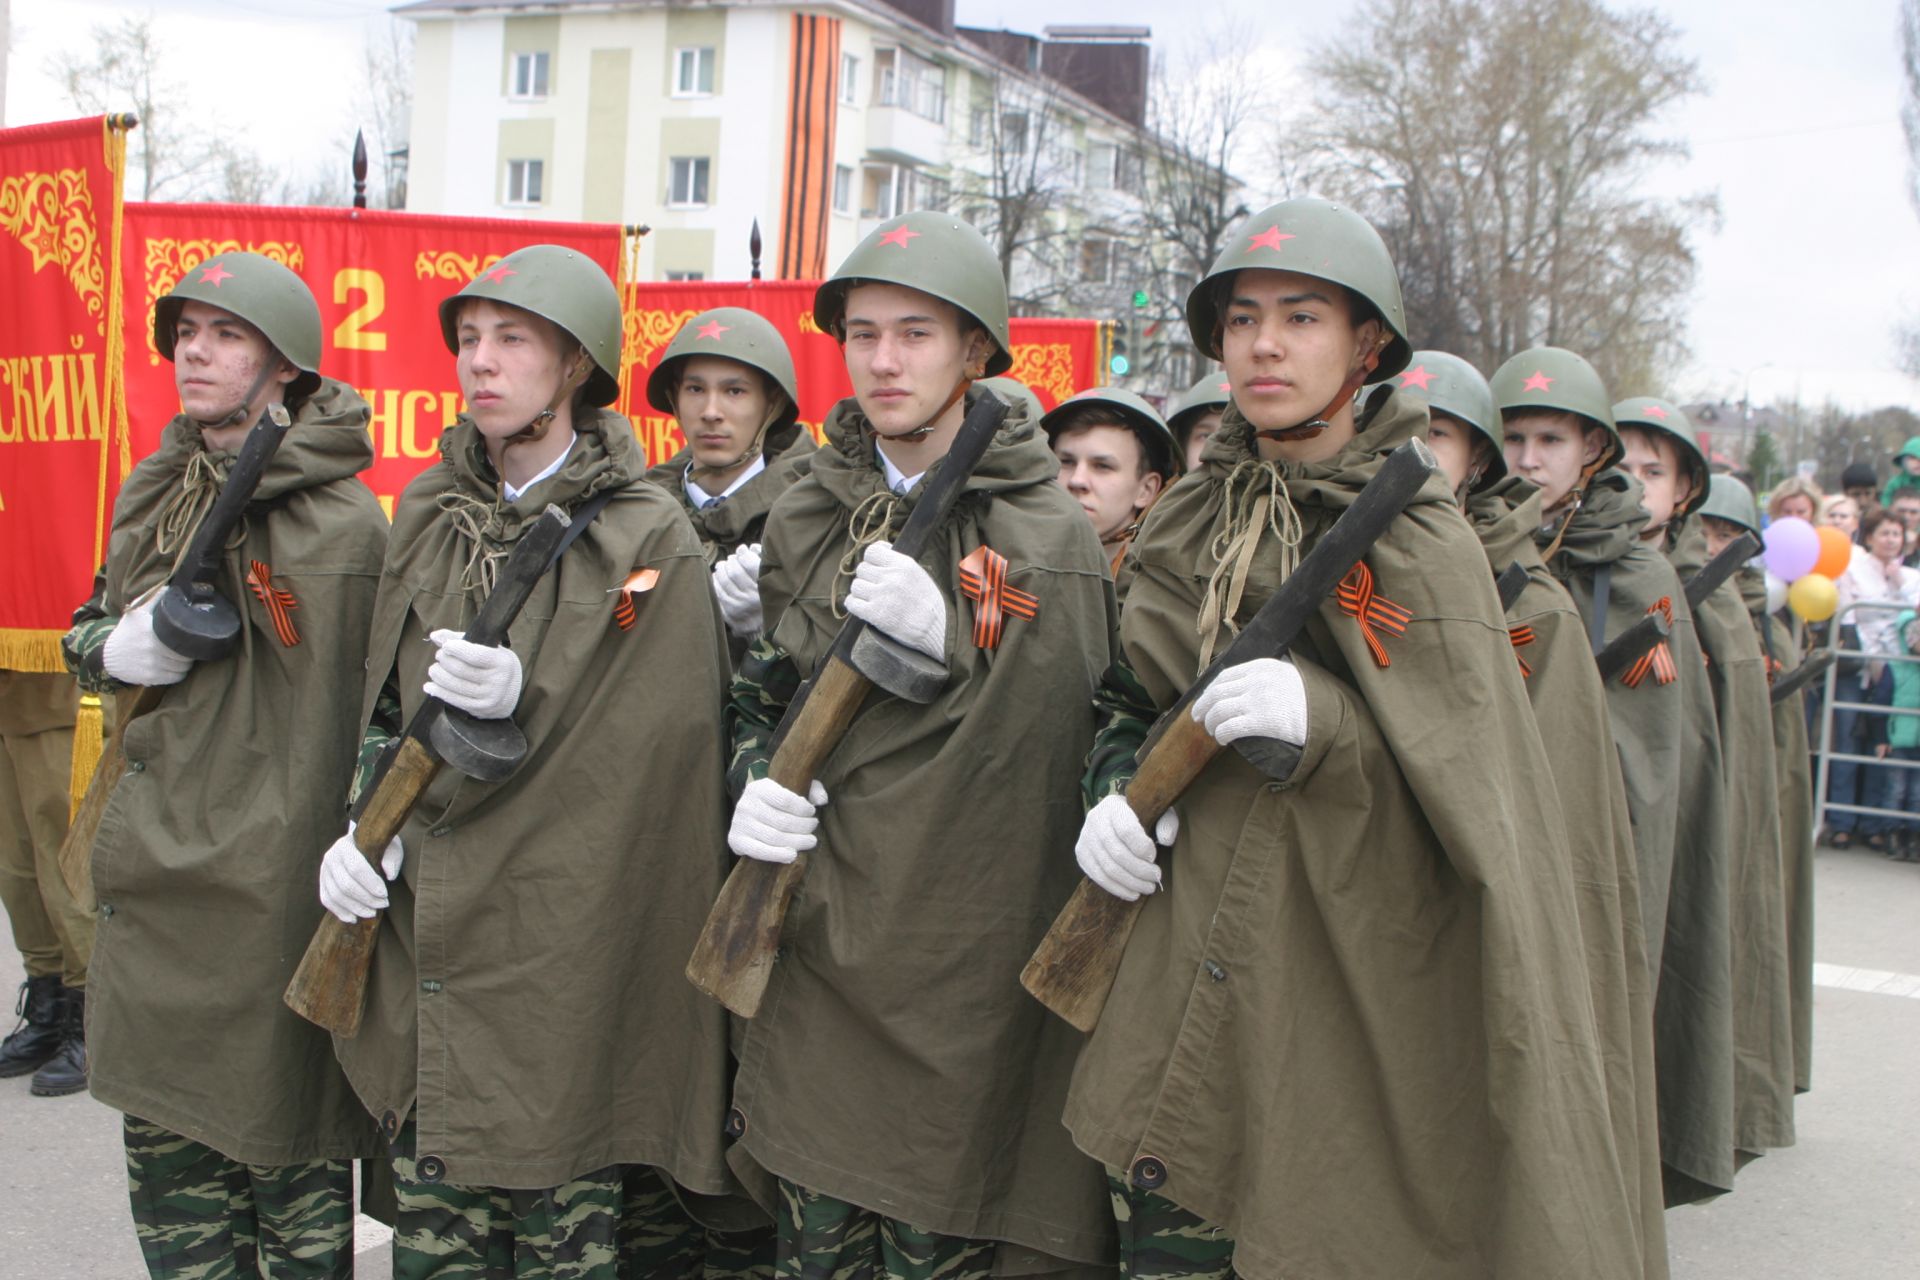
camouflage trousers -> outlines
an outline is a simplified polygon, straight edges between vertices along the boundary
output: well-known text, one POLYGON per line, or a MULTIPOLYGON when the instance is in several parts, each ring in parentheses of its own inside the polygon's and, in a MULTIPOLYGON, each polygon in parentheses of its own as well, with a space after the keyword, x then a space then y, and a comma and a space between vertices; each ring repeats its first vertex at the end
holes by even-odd
POLYGON ((705 1227, 690 1217, 661 1174, 647 1165, 628 1165, 624 1174, 624 1198, 620 1228, 620 1275, 623 1280, 773 1280, 775 1244, 774 1227, 744 1232, 719 1232, 705 1227))
POLYGON ((935 1234, 835 1198, 810 1191, 781 1178, 779 1185, 782 1203, 777 1219, 778 1242, 774 1275, 781 1280, 983 1280, 990 1276, 996 1251, 995 1242, 935 1234))
POLYGON ((274 1280, 350 1280, 353 1268, 352 1162, 320 1161, 284 1166, 245 1165, 231 1160, 207 1146, 131 1116, 124 1117, 124 1135, 132 1215, 146 1265, 153 1280, 248 1280, 266 1274, 274 1280))
MULTIPOLYGON (((392 1249, 393 1280, 618 1280, 617 1239, 622 1194, 621 1169, 615 1165, 546 1190, 522 1190, 427 1181, 420 1177, 417 1160, 408 1155, 393 1160, 397 1209, 392 1249)), ((412 1150, 410 1132, 403 1135, 404 1150, 412 1150)))
POLYGON ((1118 1232, 1120 1275, 1128 1280, 1230 1280, 1233 1274, 1234 1241, 1221 1230, 1163 1197, 1138 1188, 1109 1169, 1108 1178, 1110 1196, 1118 1232))

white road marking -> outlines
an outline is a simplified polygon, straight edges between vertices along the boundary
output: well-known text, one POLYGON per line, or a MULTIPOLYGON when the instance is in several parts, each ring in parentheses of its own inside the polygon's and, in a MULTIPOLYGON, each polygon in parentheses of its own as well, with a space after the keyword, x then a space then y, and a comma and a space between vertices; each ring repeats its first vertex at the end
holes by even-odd
POLYGON ((1920 999, 1920 975, 1819 963, 1813 964, 1813 981, 1816 986, 1920 999))

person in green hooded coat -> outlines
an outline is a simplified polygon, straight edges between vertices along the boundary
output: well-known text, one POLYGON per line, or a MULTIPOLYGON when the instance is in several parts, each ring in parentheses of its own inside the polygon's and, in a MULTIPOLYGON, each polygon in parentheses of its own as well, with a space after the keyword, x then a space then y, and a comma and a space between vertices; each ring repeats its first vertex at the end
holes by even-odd
POLYGON ((815 317, 842 344, 855 395, 834 407, 809 473, 777 500, 766 527, 760 584, 766 627, 735 680, 731 706, 736 802, 729 841, 738 855, 779 863, 811 850, 759 1013, 745 1024, 734 1096, 734 1163, 779 1223, 777 1275, 822 1280, 880 1275, 926 1280, 1111 1267, 1115 1247, 1100 1166, 1078 1153, 1057 1121, 1080 1038, 1022 991, 1017 975, 1073 887, 1072 840, 1080 817, 1074 782, 1094 732, 1093 691, 1115 652, 1113 591, 1091 522, 1055 481, 1059 468, 1032 416, 1011 406, 949 515, 916 561, 891 544, 983 392, 971 384, 1010 366, 1006 296, 993 251, 976 229, 945 214, 919 211, 881 223, 816 292, 815 317), (848 615, 946 669, 944 685, 923 705, 874 689, 804 797, 768 778, 770 738, 803 680, 818 672, 848 615))
POLYGON ((442 769, 374 868, 345 835, 329 847, 319 875, 321 903, 346 923, 382 912, 359 1033, 332 1046, 391 1147, 398 1206, 393 1246, 395 1280, 504 1274, 610 1280, 618 1274, 697 1274, 705 1235, 674 1197, 722 1197, 737 1189, 723 1164, 727 1022, 680 974, 725 869, 722 710, 728 662, 701 544, 679 502, 643 478, 644 456, 628 421, 604 407, 616 399, 621 321, 615 287, 598 266, 571 249, 538 244, 517 250, 441 304, 439 320, 469 411, 441 437, 441 457, 401 494, 373 615, 363 708, 368 756, 432 697, 483 721, 512 717, 528 745, 514 774, 494 783, 442 769), (463 638, 508 554, 550 504, 568 512, 582 531, 540 581, 497 649, 463 638), (623 1204, 651 1207, 650 1221, 622 1224, 623 1204))
POLYGON ((1137 572, 1121 624, 1135 682, 1102 687, 1108 718, 1088 773, 1089 810, 1075 854, 1090 881, 1120 898, 1148 896, 1076 1075, 1065 1118, 1080 1147, 1109 1167, 1124 1276, 1420 1276, 1443 1279, 1644 1274, 1635 1205, 1609 1116, 1605 1037, 1594 1016, 1563 812, 1484 555, 1443 477, 1433 475, 1313 617, 1288 655, 1229 666, 1196 697, 1190 712, 1228 750, 1217 755, 1149 834, 1121 795, 1149 720, 1176 700, 1332 526, 1393 449, 1427 432, 1426 405, 1385 385, 1356 405, 1353 392, 1371 375, 1396 375, 1410 357, 1398 279, 1384 242, 1357 213, 1317 200, 1292 200, 1256 213, 1187 299, 1190 333, 1205 353, 1224 362, 1234 399, 1196 472, 1161 500, 1129 553, 1137 572))
POLYGON ((1402 394, 1427 401, 1430 417, 1428 439, 1498 578, 1518 564, 1526 581, 1507 610, 1508 628, 1567 821, 1567 846, 1577 894, 1592 1002, 1605 1039, 1610 1117, 1624 1172, 1635 1195, 1645 1277, 1668 1274, 1658 1133, 1652 1017, 1653 1000, 1632 835, 1619 761, 1608 726, 1605 692, 1591 657, 1585 626, 1573 599, 1547 569, 1535 538, 1542 521, 1540 491, 1525 479, 1507 474, 1499 415, 1486 379, 1470 363, 1449 353, 1417 350, 1397 380, 1402 394))
MULTIPOLYGON (((1793 1057, 1780 818, 1767 661, 1735 574, 1692 609, 1717 719, 1726 802, 1734 1036, 1736 1146, 1747 1156, 1793 1144, 1793 1057)), ((1708 494, 1706 461, 1678 404, 1655 397, 1635 397, 1613 406, 1625 452, 1622 468, 1639 479, 1649 519, 1640 539, 1667 556, 1683 582, 1700 572, 1710 557, 1698 513, 1708 494)))
POLYGON ((91 876, 99 906, 87 1014, 92 1095, 123 1113, 133 1220, 151 1276, 170 1280, 216 1274, 344 1278, 352 1273, 352 1159, 379 1154, 379 1140, 334 1061, 325 1034, 290 1012, 280 997, 321 915, 310 886, 345 808, 359 726, 345 689, 360 681, 388 523, 358 474, 373 463, 367 404, 348 387, 318 375, 322 321, 312 294, 293 271, 258 254, 230 252, 200 262, 154 307, 153 334, 160 355, 172 361, 182 409, 118 493, 104 574, 63 643, 69 665, 89 692, 165 686, 157 707, 124 727, 128 772, 114 785, 92 847, 91 876), (238 645, 225 657, 193 662, 155 632, 155 599, 213 504, 248 432, 270 404, 283 404, 293 420, 225 551, 215 587, 242 615, 238 645))
POLYGON ((744 308, 724 307, 697 314, 682 327, 648 378, 647 393, 651 406, 676 418, 687 444, 671 458, 647 470, 646 478, 680 499, 696 529, 712 569, 712 585, 727 627, 730 653, 736 667, 761 623, 757 585, 761 533, 774 500, 805 471, 816 442, 797 417, 798 394, 791 355, 778 331, 764 318, 744 308))
POLYGON ((1698 641, 1677 572, 1638 536, 1647 522, 1639 481, 1613 468, 1622 452, 1605 386, 1583 357, 1548 346, 1518 353, 1497 370, 1490 385, 1503 416, 1507 467, 1540 487, 1543 524, 1535 531, 1545 561, 1579 606, 1593 653, 1651 612, 1667 616, 1671 633, 1606 682, 1609 720, 1618 749, 1633 827, 1650 972, 1655 983, 1655 1049, 1665 1196, 1669 1204, 1690 1202, 1730 1190, 1734 1171, 1733 1034, 1725 797, 1715 716, 1698 641))
POLYGON ((1920 436, 1909 437, 1900 451, 1891 457, 1892 473, 1881 489, 1880 502, 1882 506, 1891 507, 1895 498, 1904 491, 1920 491, 1920 436))

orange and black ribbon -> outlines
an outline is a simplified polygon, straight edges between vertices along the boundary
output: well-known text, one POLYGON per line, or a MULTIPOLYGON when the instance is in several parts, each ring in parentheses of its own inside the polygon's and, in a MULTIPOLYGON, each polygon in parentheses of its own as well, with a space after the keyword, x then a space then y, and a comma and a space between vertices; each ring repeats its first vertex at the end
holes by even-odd
POLYGON ((644 568, 635 571, 620 586, 612 589, 618 596, 614 607, 613 618, 619 630, 624 632, 632 629, 636 622, 637 616, 634 595, 650 590, 658 582, 659 570, 644 568))
POLYGON ((1530 624, 1515 624, 1508 629, 1511 644, 1515 651, 1515 655, 1524 679, 1529 678, 1533 672, 1533 668, 1518 651, 1525 646, 1535 643, 1537 636, 1530 624))
MULTIPOLYGON (((1623 683, 1630 688, 1637 688, 1651 670, 1660 686, 1672 683, 1677 679, 1677 671, 1667 639, 1660 639, 1622 675, 1623 683)), ((1663 613, 1670 627, 1673 619, 1671 597, 1664 597, 1648 608, 1647 613, 1663 613)))
POLYGON ((1363 560, 1354 567, 1338 586, 1336 594, 1340 607, 1357 621, 1361 632, 1378 666, 1385 668, 1390 666, 1390 659, 1379 634, 1382 630, 1393 636, 1403 636, 1412 617, 1411 612, 1383 597, 1375 595, 1374 580, 1370 569, 1363 560))
POLYGON ((996 649, 1004 633, 1007 615, 1029 620, 1036 616, 1038 604, 1037 597, 1006 584, 1008 560, 983 544, 959 562, 959 575, 962 592, 976 603, 973 633, 975 647, 990 650, 996 649))
POLYGON ((283 647, 294 647, 300 643, 300 636, 290 616, 291 611, 299 606, 291 590, 273 585, 269 565, 253 559, 246 579, 247 585, 267 610, 277 636, 283 647))
POLYGON ((1765 668, 1768 683, 1770 687, 1774 684, 1778 676, 1784 669, 1784 665, 1769 652, 1765 656, 1765 668))

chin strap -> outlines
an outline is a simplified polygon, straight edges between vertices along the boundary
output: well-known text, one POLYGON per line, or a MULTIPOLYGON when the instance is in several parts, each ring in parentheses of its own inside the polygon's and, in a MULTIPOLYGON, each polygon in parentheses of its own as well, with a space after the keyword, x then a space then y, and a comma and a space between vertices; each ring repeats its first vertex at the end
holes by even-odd
POLYGON ((1363 358, 1330 400, 1319 412, 1305 422, 1294 427, 1257 430, 1253 433, 1256 438, 1288 443, 1313 439, 1331 427, 1330 418, 1348 403, 1377 367, 1381 353, 1393 339, 1390 333, 1378 339, 1374 346, 1363 358))
POLYGON ((889 434, 880 431, 874 427, 869 419, 867 426, 868 434, 876 438, 894 441, 917 442, 926 438, 932 431, 936 422, 955 404, 961 401, 975 379, 969 370, 961 376, 953 390, 922 426, 907 431, 889 434))
POLYGON ((216 431, 239 425, 247 421, 251 404, 262 393, 278 371, 281 366, 269 363, 262 368, 238 406, 229 413, 216 420, 210 421, 191 419, 202 431, 216 431))
POLYGON ((775 404, 771 406, 748 447, 741 453, 730 461, 717 466, 692 465, 689 474, 696 483, 700 483, 703 477, 717 477, 729 473, 745 464, 762 450, 766 438, 775 423, 786 411, 788 403, 783 391, 775 404))
POLYGON ((547 407, 538 414, 524 427, 502 441, 502 457, 506 449, 522 444, 534 443, 543 439, 557 413, 558 408, 567 403, 590 376, 594 365, 583 345, 578 351, 575 362, 558 386, 547 407))
POLYGON ((1551 542, 1542 555, 1543 562, 1549 562, 1560 547, 1565 534, 1571 522, 1583 505, 1585 494, 1593 479, 1602 468, 1605 458, 1604 451, 1602 457, 1583 467, 1578 483, 1570 496, 1571 500, 1568 510, 1551 542))

